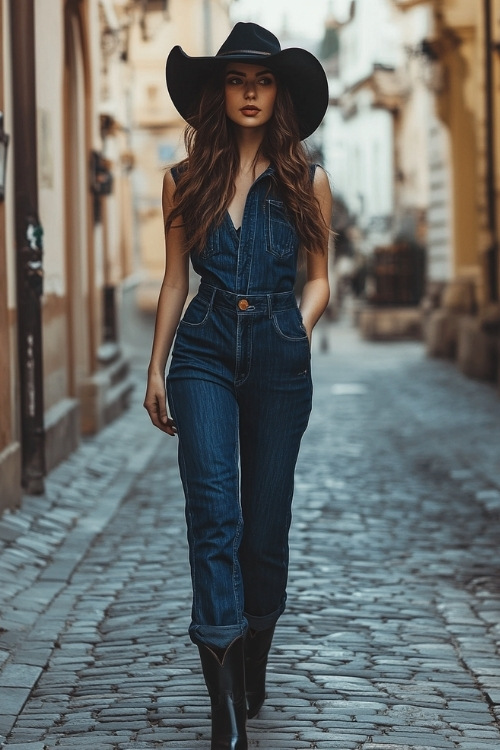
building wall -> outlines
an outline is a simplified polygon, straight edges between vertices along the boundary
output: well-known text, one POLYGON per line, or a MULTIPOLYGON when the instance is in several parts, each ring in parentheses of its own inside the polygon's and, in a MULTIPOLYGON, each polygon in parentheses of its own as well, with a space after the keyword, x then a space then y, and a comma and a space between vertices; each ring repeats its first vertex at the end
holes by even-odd
MULTIPOLYGON (((393 24, 397 30, 400 48, 405 52, 398 65, 405 78, 405 89, 397 119, 395 138, 396 160, 398 172, 395 176, 396 182, 396 201, 399 211, 403 214, 417 211, 426 212, 429 202, 429 175, 427 155, 429 148, 429 123, 432 112, 432 97, 428 87, 422 60, 413 56, 410 51, 415 49, 420 42, 430 34, 430 9, 424 6, 415 6, 405 13, 392 13, 393 24)), ((420 240, 425 241, 424 235, 420 240)))
MULTIPOLYGON (((416 202, 415 191, 419 192, 418 200, 425 200, 419 168, 418 154, 414 154, 415 142, 408 153, 406 147, 408 129, 418 130, 422 117, 412 120, 413 113, 397 118, 402 106, 401 94, 406 80, 400 74, 404 64, 403 36, 396 22, 397 17, 389 0, 357 0, 352 6, 350 18, 341 20, 339 31, 339 79, 332 81, 332 89, 335 104, 331 106, 325 129, 325 149, 328 168, 332 172, 335 189, 344 199, 351 214, 355 217, 359 232, 358 249, 368 254, 376 246, 391 241, 396 224, 394 219, 400 202, 405 206, 416 202), (399 162, 405 160, 406 195, 397 190, 396 175, 401 169, 399 162)), ((413 110, 419 114, 417 105, 413 110)))
MULTIPOLYGON (((132 268, 133 219, 130 168, 133 161, 130 149, 128 65, 115 46, 105 47, 104 31, 125 6, 121 0, 38 0, 34 3, 36 122, 23 122, 21 127, 37 129, 37 163, 32 166, 38 182, 38 213, 44 230, 43 277, 44 285, 41 310, 43 372, 36 374, 43 384, 43 456, 39 462, 49 470, 77 446, 82 433, 95 432, 126 406, 130 385, 127 360, 122 351, 118 331, 109 332, 122 283, 132 268), (91 191, 90 151, 99 151, 116 178, 112 194, 95 201, 91 191), (104 295, 114 303, 105 308, 104 295), (103 130, 103 120, 110 126, 103 130)), ((16 325, 24 311, 17 306, 16 261, 14 161, 15 126, 12 120, 12 69, 19 61, 13 59, 9 23, 9 0, 1 0, 0 56, 1 60, 0 107, 5 113, 5 129, 11 135, 5 203, 0 203, 0 343, 2 350, 0 377, 0 509, 20 503, 25 433, 21 429, 20 371, 16 325)), ((30 491, 44 491, 40 481, 34 489, 26 485, 30 491)))
POLYGON ((342 120, 342 130, 341 147, 336 147, 337 161, 329 167, 333 175, 335 187, 344 198, 350 210, 357 218, 357 225, 365 234, 366 240, 362 249, 367 251, 375 244, 385 241, 391 228, 391 220, 394 208, 393 179, 393 126, 391 114, 385 110, 372 108, 369 100, 365 103, 359 102, 355 116, 342 120))
POLYGON ((484 127, 484 64, 482 58, 482 42, 480 4, 459 3, 445 6, 443 17, 444 27, 437 30, 443 40, 442 62, 446 70, 446 85, 438 95, 437 106, 438 115, 450 130, 451 159, 453 164, 454 245, 453 268, 454 275, 470 276, 475 280, 478 297, 482 298, 484 293, 477 269, 479 245, 484 243, 480 229, 485 207, 483 192, 484 184, 484 154, 480 142, 480 134, 484 127))
MULTIPOLYGON (((35 0, 34 6, 36 122, 24 121, 20 126, 37 130, 37 159, 31 174, 38 182, 37 210, 44 230, 44 291, 40 306, 42 371, 35 376, 42 386, 44 403, 37 466, 49 470, 77 446, 81 435, 97 431, 126 406, 131 386, 127 358, 121 346, 117 311, 124 283, 139 266, 135 253, 138 237, 152 250, 150 268, 161 268, 164 256, 160 207, 161 184, 164 166, 180 153, 181 123, 168 100, 163 73, 167 49, 180 42, 190 54, 212 53, 229 31, 229 0, 171 0, 168 17, 137 2, 132 8, 126 0, 35 0), (91 153, 98 153, 101 167, 113 176, 112 192, 95 199, 96 176, 91 169, 91 153), (140 201, 138 216, 134 214, 132 183, 135 170, 140 201), (132 138, 133 117, 136 121, 137 139, 132 138), (138 232, 136 218, 145 223, 138 232)), ((4 353, 0 366, 0 509, 21 502, 21 475, 29 491, 43 492, 43 476, 35 484, 26 479, 26 420, 21 419, 24 407, 16 325, 26 311, 18 308, 17 285, 13 146, 14 138, 11 74, 19 59, 13 60, 8 15, 11 0, 0 0, 0 56, 1 64, 0 107, 5 113, 5 130, 11 134, 5 203, 0 203, 0 344, 4 353)))
MULTIPOLYGON (((397 69, 404 77, 399 99, 386 99, 394 118, 394 232, 409 228, 427 246, 427 276, 429 291, 424 307, 427 346, 429 353, 454 357, 463 372, 474 377, 498 380, 500 371, 500 100, 500 56, 496 48, 500 34, 500 0, 389 0, 398 41, 392 47, 403 49, 405 54, 397 69), (491 17, 489 36, 486 22, 488 11, 491 17)), ((375 11, 375 5, 365 0, 356 0, 350 20, 340 32, 348 49, 343 58, 351 63, 348 73, 343 76, 344 93, 340 100, 348 98, 350 117, 344 124, 355 132, 353 121, 365 117, 362 92, 376 90, 368 75, 370 54, 373 62, 383 58, 376 51, 377 37, 383 38, 387 14, 376 1, 380 11, 376 34, 369 40, 366 31, 367 7, 375 11)), ((357 161, 362 163, 362 174, 368 174, 368 161, 346 150, 351 164, 344 166, 340 155, 340 171, 346 173, 345 181, 353 186, 344 190, 352 211, 361 182, 357 161)), ((369 128, 362 128, 356 138, 368 140, 369 128)), ((357 147, 360 154, 365 148, 364 144, 357 147)))
POLYGON ((44 401, 46 410, 57 404, 62 395, 68 395, 68 365, 65 346, 60 345, 68 339, 66 312, 67 274, 65 251, 64 168, 64 151, 55 145, 63 143, 63 104, 62 100, 64 64, 64 18, 62 1, 41 0, 35 4, 36 69, 38 154, 39 210, 44 230, 44 294, 43 298, 44 360, 44 401), (59 221, 51 221, 49 217, 59 217, 59 221))
POLYGON ((452 197, 451 272, 437 301, 437 307, 427 317, 426 333, 427 347, 430 354, 453 357, 464 373, 473 377, 499 381, 500 368, 500 331, 498 222, 499 214, 499 137, 498 133, 500 68, 498 54, 492 46, 500 37, 500 3, 496 0, 483 0, 473 3, 462 0, 432 0, 436 28, 432 42, 443 77, 443 84, 436 96, 436 113, 448 136, 450 163, 450 190, 452 197), (492 14, 489 38, 486 23, 488 11, 492 14))
MULTIPOLYGON (((422 41, 436 38, 437 33, 433 3, 396 0, 356 0, 349 19, 341 19, 340 36, 340 92, 337 96, 345 117, 334 125, 342 134, 329 135, 329 140, 344 142, 328 149, 336 152, 335 181, 364 234, 364 250, 369 252, 375 244, 402 237, 415 239, 427 249, 427 273, 432 282, 443 284, 452 277, 457 261, 453 238, 461 232, 460 247, 471 249, 471 221, 464 228, 464 190, 457 196, 455 171, 458 159, 461 178, 476 186, 470 171, 476 163, 474 147, 470 146, 467 154, 454 153, 453 148, 464 150, 460 143, 470 141, 470 111, 464 115, 462 84, 466 79, 464 70, 457 71, 456 86, 458 92, 451 119, 460 121, 461 136, 453 141, 448 123, 440 116, 436 104, 448 82, 444 80, 442 63, 435 65, 422 51, 422 41), (387 73, 382 92, 378 90, 377 69, 389 66, 394 72, 392 80, 387 73), (457 200, 461 203, 458 211, 454 208, 457 200), (386 222, 385 235, 379 231, 386 222)), ((467 15, 462 15, 459 22, 466 25, 467 15)))
POLYGON ((394 23, 393 10, 390 3, 385 0, 356 0, 353 4, 353 15, 351 21, 344 26, 341 31, 340 64, 342 79, 345 87, 349 88, 371 75, 374 60, 382 65, 397 67, 403 63, 403 55, 398 30, 394 23))
MULTIPOLYGON (((487 285, 484 275, 484 258, 492 240, 488 222, 487 172, 489 157, 486 138, 486 50, 484 2, 470 3, 465 0, 454 2, 434 3, 437 21, 435 30, 437 50, 444 74, 444 84, 436 99, 436 113, 449 134, 450 156, 452 165, 453 223, 453 254, 452 268, 454 277, 471 280, 474 285, 477 304, 481 307, 486 304, 488 296, 487 285)), ((490 2, 497 35, 499 28, 498 2, 490 2)), ((495 137, 498 143, 498 132, 495 137)))

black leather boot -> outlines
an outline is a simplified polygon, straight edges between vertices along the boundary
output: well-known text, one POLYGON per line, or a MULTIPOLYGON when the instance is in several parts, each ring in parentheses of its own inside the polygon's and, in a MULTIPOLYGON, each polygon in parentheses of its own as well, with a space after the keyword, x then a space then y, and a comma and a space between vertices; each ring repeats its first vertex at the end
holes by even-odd
POLYGON ((222 656, 222 661, 208 646, 198 645, 203 672, 211 701, 212 729, 211 750, 248 750, 246 730, 246 710, 243 638, 237 638, 225 651, 222 656))
POLYGON ((275 626, 262 631, 249 630, 246 637, 245 644, 245 661, 247 713, 249 719, 257 715, 264 702, 266 696, 265 687, 266 670, 269 652, 272 640, 274 634, 275 626))

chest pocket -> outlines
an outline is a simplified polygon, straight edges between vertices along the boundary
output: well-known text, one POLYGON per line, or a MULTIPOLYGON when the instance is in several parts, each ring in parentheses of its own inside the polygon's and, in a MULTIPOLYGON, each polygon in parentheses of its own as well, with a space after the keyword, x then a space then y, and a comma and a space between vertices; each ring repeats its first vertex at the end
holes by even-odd
POLYGON ((266 199, 265 206, 266 243, 267 251, 281 259, 292 254, 298 249, 299 242, 295 228, 288 218, 283 202, 273 199, 266 199))

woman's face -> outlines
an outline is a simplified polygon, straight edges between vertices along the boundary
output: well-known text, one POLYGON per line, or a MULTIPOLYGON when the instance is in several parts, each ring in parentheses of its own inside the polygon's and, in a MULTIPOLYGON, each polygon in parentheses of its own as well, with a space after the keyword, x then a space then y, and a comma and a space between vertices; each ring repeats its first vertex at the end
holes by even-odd
POLYGON ((225 74, 225 105, 227 117, 236 124, 244 128, 258 128, 264 126, 272 116, 277 92, 277 84, 274 74, 262 64, 256 65, 237 63, 228 63, 225 74))

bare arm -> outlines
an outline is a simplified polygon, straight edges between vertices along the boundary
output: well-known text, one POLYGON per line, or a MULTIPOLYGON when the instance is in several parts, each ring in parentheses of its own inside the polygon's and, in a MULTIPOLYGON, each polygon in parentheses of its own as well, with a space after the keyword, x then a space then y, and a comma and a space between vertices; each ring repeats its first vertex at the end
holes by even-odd
MULTIPOLYGON (((328 278, 328 236, 325 236, 325 248, 323 254, 315 253, 307 253, 307 280, 301 296, 300 308, 304 324, 308 334, 309 340, 311 340, 312 330, 324 311, 328 303, 330 295, 330 288, 328 278)), ((330 228, 332 212, 332 196, 327 176, 323 169, 316 169, 313 186, 315 194, 319 202, 326 227, 330 228)))
MULTIPOLYGON (((188 292, 189 280, 189 257, 184 248, 184 229, 179 226, 172 226, 165 238, 166 256, 165 271, 158 302, 151 358, 148 370, 147 388, 144 403, 153 424, 160 429, 170 435, 175 435, 175 427, 167 412, 165 386, 165 368, 188 292)), ((164 225, 172 206, 175 183, 169 171, 164 176, 162 198, 164 225)))

